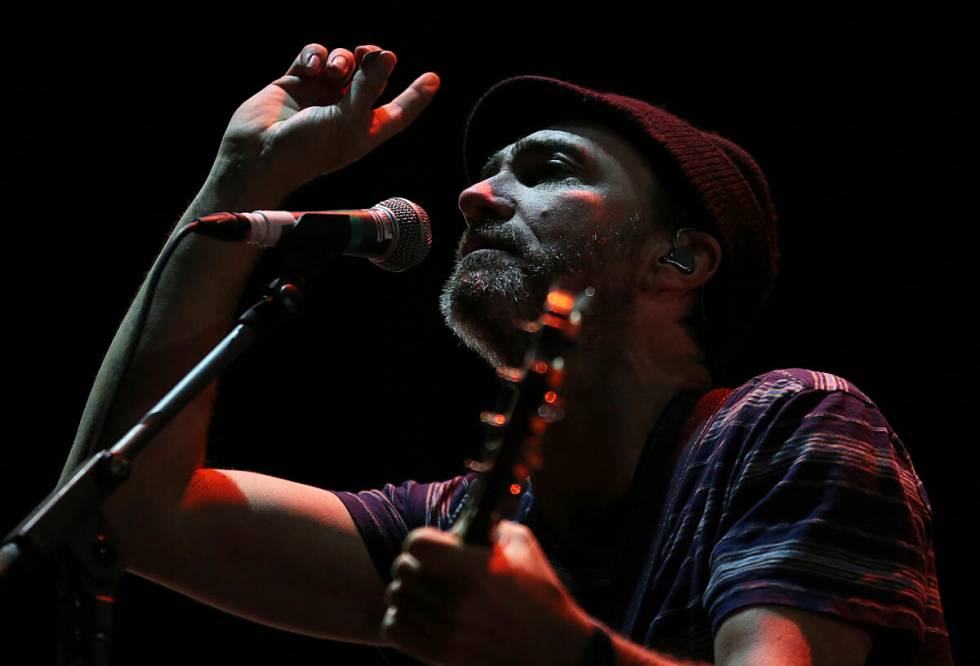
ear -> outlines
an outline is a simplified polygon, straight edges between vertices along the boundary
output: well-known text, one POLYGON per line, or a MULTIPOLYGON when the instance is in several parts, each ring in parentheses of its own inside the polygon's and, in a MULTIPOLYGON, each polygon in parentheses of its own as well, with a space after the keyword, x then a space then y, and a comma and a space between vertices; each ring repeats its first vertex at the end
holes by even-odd
POLYGON ((656 299, 681 297, 705 284, 718 270, 721 260, 721 248, 719 242, 713 235, 690 228, 684 228, 677 235, 676 252, 671 256, 672 244, 670 236, 657 234, 651 242, 645 257, 643 278, 641 284, 641 291, 644 296, 656 299), (679 263, 688 267, 690 271, 673 264, 670 260, 679 260, 679 263))

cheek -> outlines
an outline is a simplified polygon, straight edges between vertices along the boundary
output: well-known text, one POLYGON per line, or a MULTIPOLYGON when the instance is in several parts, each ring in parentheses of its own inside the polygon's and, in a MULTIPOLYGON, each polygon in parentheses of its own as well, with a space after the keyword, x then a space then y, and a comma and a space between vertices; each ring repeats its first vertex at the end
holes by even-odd
POLYGON ((562 245, 574 244, 602 244, 608 233, 608 225, 605 201, 598 193, 587 190, 575 190, 567 192, 554 206, 541 210, 537 216, 543 226, 538 234, 543 243, 552 238, 562 245))

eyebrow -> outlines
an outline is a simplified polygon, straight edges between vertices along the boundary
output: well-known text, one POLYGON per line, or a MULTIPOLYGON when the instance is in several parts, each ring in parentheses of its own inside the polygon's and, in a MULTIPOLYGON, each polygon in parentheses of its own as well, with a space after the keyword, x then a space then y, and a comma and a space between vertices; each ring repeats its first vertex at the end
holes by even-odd
MULTIPOLYGON (((551 137, 547 138, 526 136, 513 143, 513 154, 515 159, 520 155, 529 152, 546 153, 559 151, 568 153, 583 166, 591 164, 594 160, 592 153, 580 146, 567 140, 551 137)), ((488 178, 500 168, 506 149, 504 148, 499 150, 489 158, 480 171, 480 180, 488 178)))

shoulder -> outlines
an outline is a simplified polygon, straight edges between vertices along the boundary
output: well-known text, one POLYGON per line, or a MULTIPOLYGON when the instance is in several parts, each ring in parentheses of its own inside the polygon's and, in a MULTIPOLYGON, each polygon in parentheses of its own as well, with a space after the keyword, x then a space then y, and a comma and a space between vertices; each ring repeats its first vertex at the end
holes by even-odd
POLYGON ((779 455, 822 454, 850 457, 865 457, 865 463, 872 464, 874 458, 884 456, 895 459, 903 466, 912 467, 904 446, 874 401, 851 381, 831 373, 799 368, 773 370, 757 375, 733 390, 719 410, 711 426, 716 446, 735 445, 740 449, 742 463, 750 453, 779 455))
MULTIPOLYGON (((912 468, 902 444, 873 401, 852 382, 835 374, 802 368, 782 368, 761 373, 734 387, 713 415, 702 425, 698 435, 691 444, 689 460, 694 469, 703 469, 713 486, 727 488, 727 496, 744 484, 779 482, 781 474, 803 462, 830 463, 831 467, 858 469, 890 468, 887 474, 904 476, 908 485, 917 486, 917 479, 898 471, 912 468)), ((826 469, 819 463, 815 469, 826 469)))
POLYGON ((727 403, 746 409, 773 404, 780 404, 804 394, 827 394, 838 393, 846 395, 873 408, 878 409, 871 398, 867 395, 852 382, 840 376, 831 373, 801 368, 787 368, 771 370, 755 376, 734 389, 727 403))
POLYGON ((904 445, 875 402, 851 381, 831 373, 799 368, 771 370, 758 375, 733 391, 727 403, 732 421, 741 425, 744 432, 743 463, 750 464, 755 457, 779 468, 805 460, 847 467, 856 472, 891 476, 915 497, 923 493, 904 445))
POLYGON ((835 374, 800 368, 771 370, 757 375, 733 388, 714 415, 705 434, 728 435, 737 430, 743 437, 751 434, 752 428, 776 421, 791 419, 808 406, 816 407, 825 400, 838 408, 874 412, 879 411, 874 402, 853 383, 835 374))

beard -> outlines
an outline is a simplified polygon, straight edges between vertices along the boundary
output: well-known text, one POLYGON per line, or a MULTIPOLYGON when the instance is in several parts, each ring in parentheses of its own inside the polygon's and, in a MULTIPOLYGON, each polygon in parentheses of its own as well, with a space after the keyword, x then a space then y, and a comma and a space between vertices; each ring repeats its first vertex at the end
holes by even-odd
POLYGON ((481 236, 492 240, 493 249, 481 249, 462 255, 469 236, 465 233, 457 249, 457 261, 440 294, 440 309, 446 323, 465 345, 480 355, 494 367, 521 365, 530 337, 519 325, 524 321, 536 321, 540 316, 549 290, 557 286, 575 293, 593 285, 598 289, 585 316, 586 325, 579 337, 578 345, 591 347, 615 345, 613 339, 627 321, 635 299, 638 276, 634 270, 640 247, 641 220, 638 216, 630 219, 621 232, 613 238, 594 235, 585 242, 571 234, 560 239, 557 245, 546 249, 535 243, 528 243, 510 227, 502 225, 481 236))
POLYGON ((461 257, 464 237, 457 252, 457 261, 440 295, 440 309, 446 323, 467 346, 478 353, 493 366, 519 365, 529 337, 520 328, 520 322, 537 320, 554 277, 566 272, 565 258, 557 254, 504 249, 480 249, 461 257))

